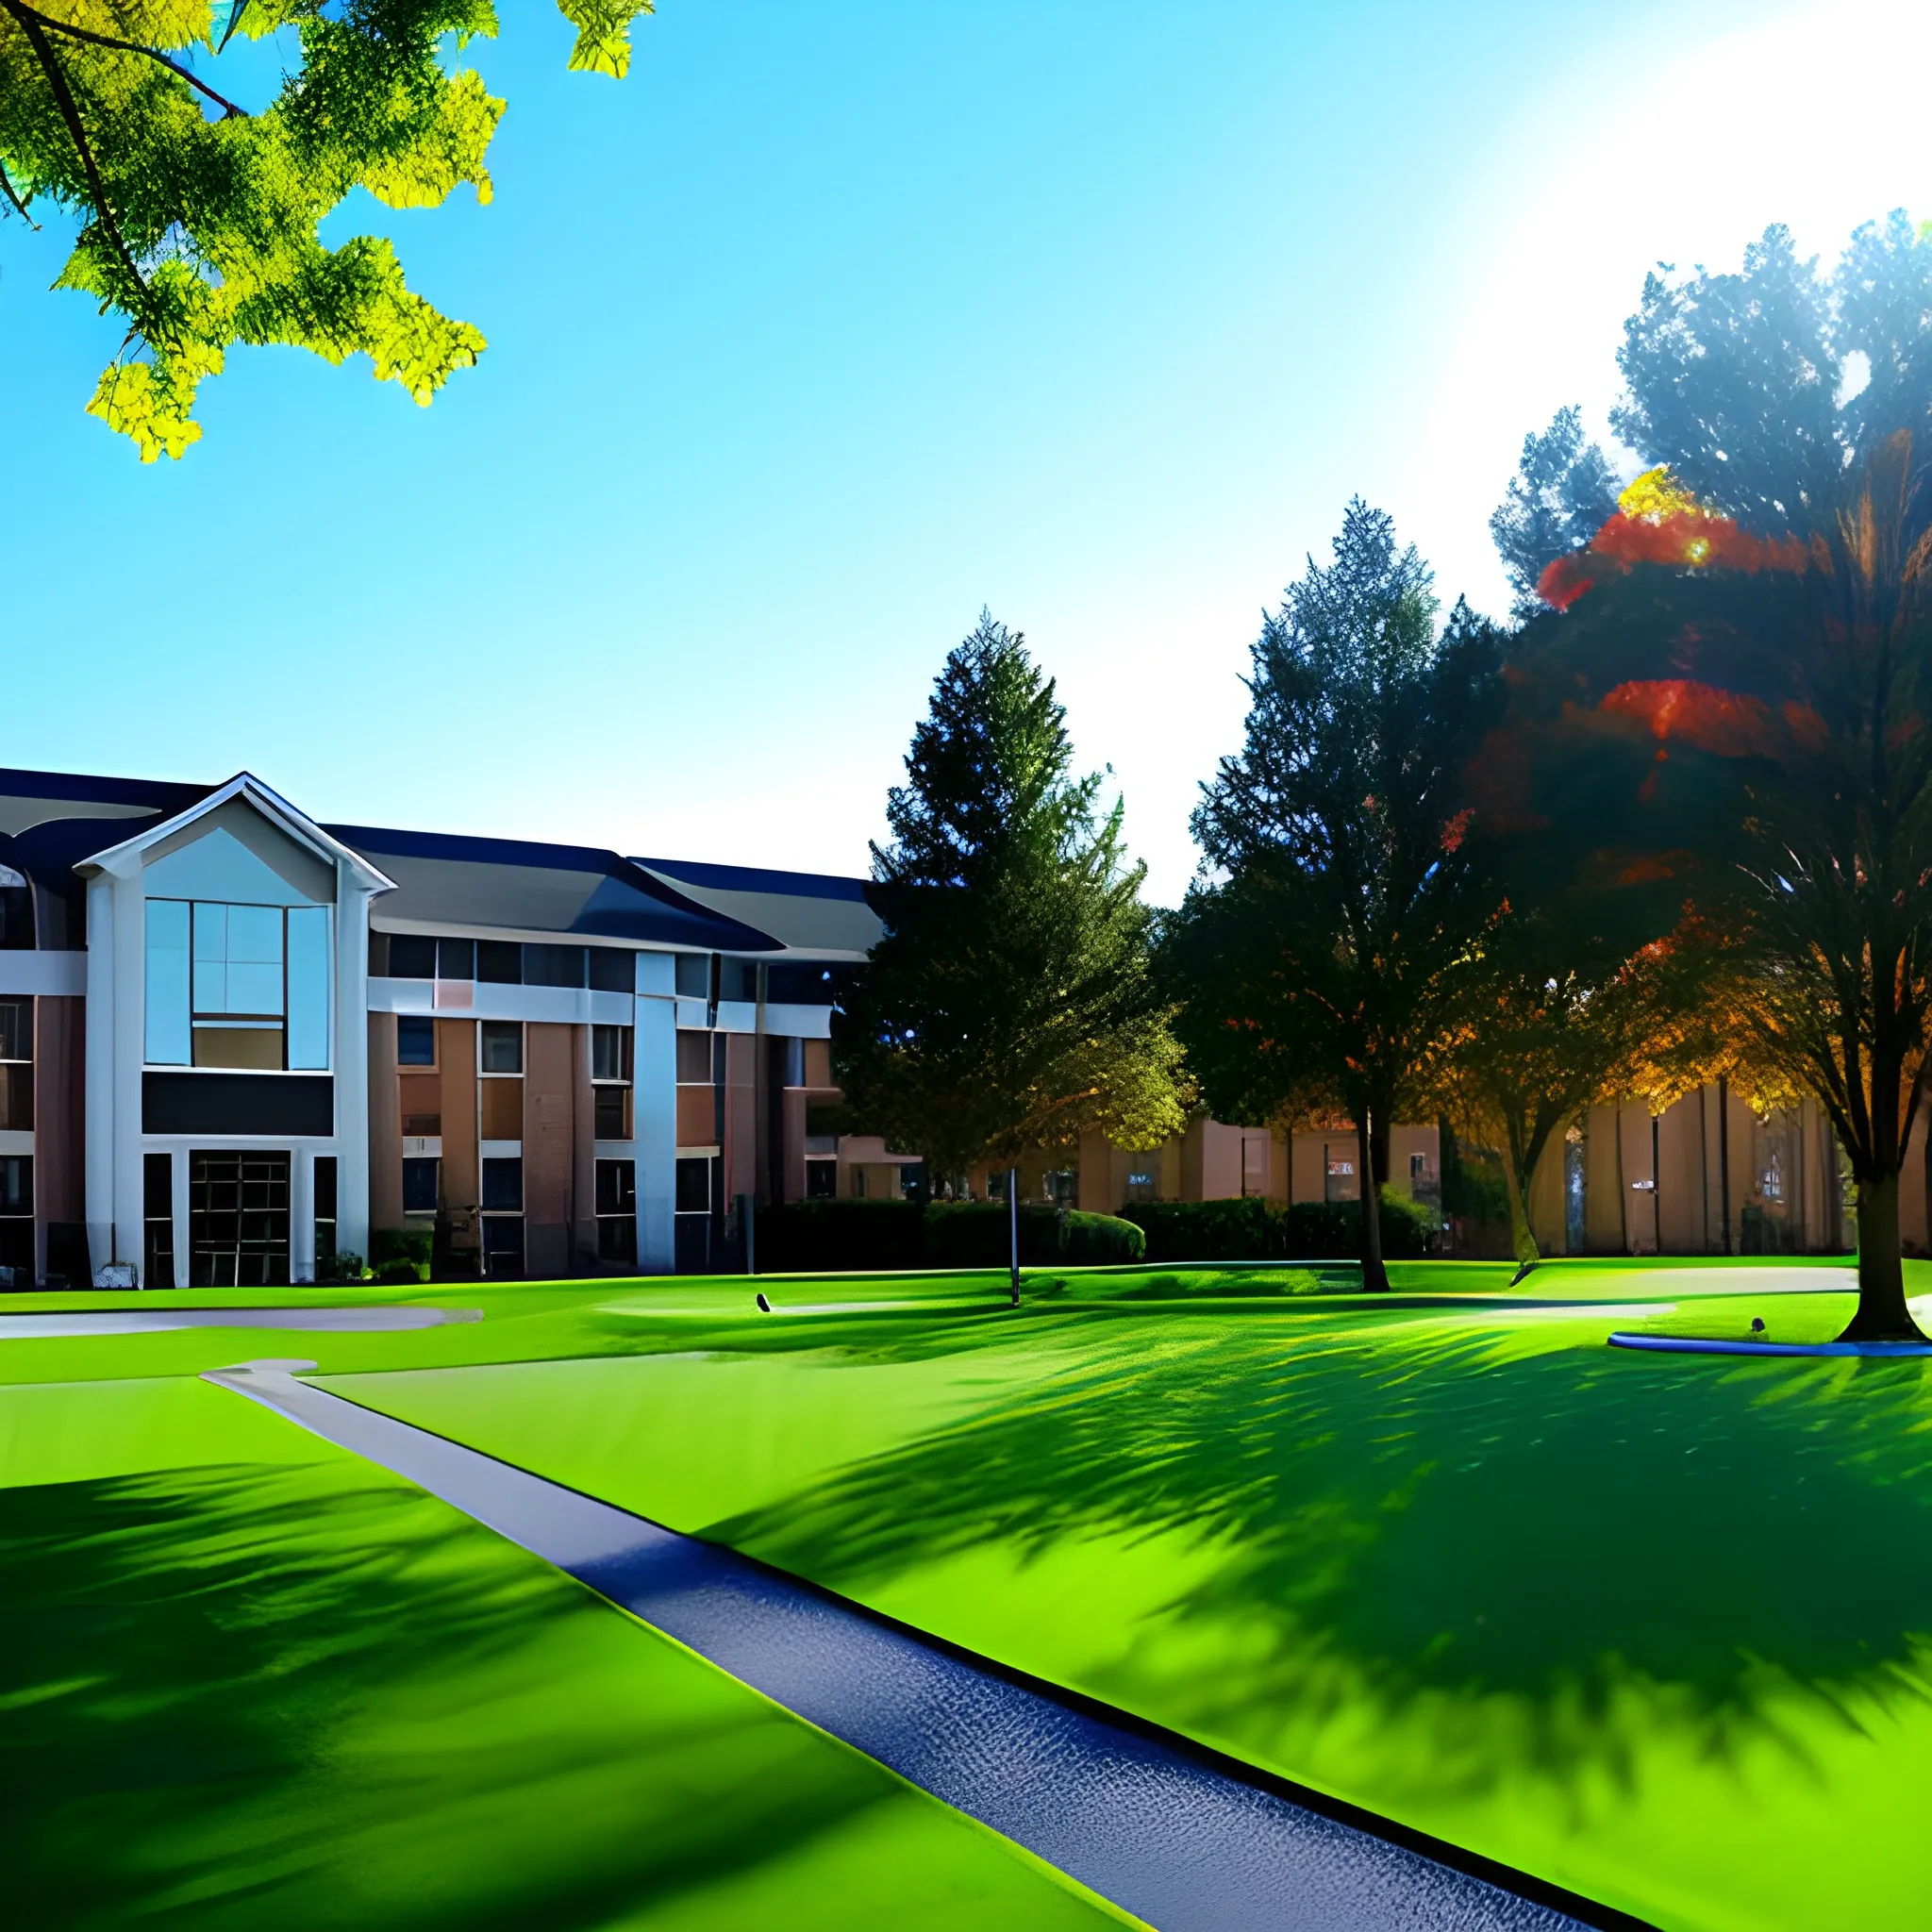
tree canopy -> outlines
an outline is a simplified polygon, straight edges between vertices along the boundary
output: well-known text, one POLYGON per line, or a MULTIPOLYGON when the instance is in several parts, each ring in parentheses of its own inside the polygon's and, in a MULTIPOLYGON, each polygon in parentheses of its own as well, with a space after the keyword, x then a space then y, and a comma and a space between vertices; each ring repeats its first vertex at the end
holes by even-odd
POLYGON ((1387 1177, 1389 1127, 1427 1091, 1434 1058, 1454 1029, 1457 966, 1488 910, 1471 858, 1465 772, 1490 719, 1500 636, 1459 602, 1439 638, 1430 573, 1412 546, 1398 549, 1391 519, 1357 499, 1349 504, 1328 565, 1308 564, 1254 645, 1245 743, 1206 788, 1192 821, 1204 872, 1171 924, 1166 954, 1184 1000, 1182 1032, 1209 1105, 1221 1118, 1249 1122, 1346 1119, 1358 1134, 1365 1283, 1384 1287, 1376 1188, 1387 1177))
POLYGON ((1557 558, 1586 544, 1617 508, 1619 482, 1601 447, 1585 436, 1579 407, 1573 405, 1558 410, 1546 430, 1526 435, 1517 475, 1510 481, 1504 503, 1491 513, 1489 526, 1512 587, 1512 615, 1520 624, 1546 608, 1536 589, 1542 573, 1557 558))
POLYGON ((1154 1147, 1182 1127, 1189 1098, 1170 1016, 1150 974, 1152 916, 1139 897, 1145 868, 1125 858, 1121 800, 1103 806, 1104 774, 1074 777, 1063 708, 1020 636, 983 612, 975 629, 949 655, 906 758, 907 781, 888 795, 889 845, 873 847, 873 902, 887 928, 833 1018, 838 1072, 853 1127, 924 1157, 936 1178, 958 1181, 978 1161, 1074 1145, 1083 1130, 1099 1128, 1122 1147, 1154 1147))
POLYGON ((1745 250, 1740 272, 1651 273, 1618 358, 1628 392, 1610 419, 1617 434, 1652 465, 1664 466, 1689 497, 1755 535, 1832 536, 1844 503, 1843 479, 1903 428, 1922 453, 1932 446, 1932 244, 1901 210, 1857 228, 1834 270, 1798 257, 1789 230, 1774 225, 1745 250))
POLYGON ((1787 529, 1800 512, 1811 534, 1761 536, 1681 497, 1611 521, 1590 548, 1551 567, 1543 593, 1564 612, 1537 625, 1512 690, 1512 739, 1524 755, 1492 767, 1534 812, 1574 813, 1573 784, 1616 774, 1622 808, 1597 817, 1603 872, 1669 878, 1686 911, 1669 944, 1686 955, 1682 1001, 1724 999, 1724 1031, 1763 1085, 1804 1088, 1817 1096, 1848 1156, 1858 1189, 1860 1307, 1852 1333, 1873 1337, 1916 1334, 1906 1307, 1899 1255, 1898 1174, 1923 1094, 1932 974, 1932 524, 1912 432, 1903 428, 1845 470, 1825 504, 1823 480, 1791 483, 1767 520, 1787 529))
MULTIPOLYGON (((504 106, 460 60, 463 45, 498 28, 491 0, 0 0, 0 191, 7 211, 26 219, 42 200, 79 219, 79 235, 57 286, 85 292, 126 323, 126 337, 87 408, 134 441, 143 460, 178 456, 201 434, 192 416, 196 389, 236 343, 304 346, 336 363, 359 352, 425 405, 455 370, 474 364, 486 342, 475 325, 446 317, 409 289, 391 243, 366 235, 325 248, 318 224, 358 186, 392 208, 438 206, 461 183, 491 198, 485 156, 504 106), (282 37, 294 60, 273 101, 249 105, 227 96, 217 56, 235 38, 282 37)), ((620 76, 627 68, 629 26, 652 0, 557 0, 577 33, 571 67, 620 76)))

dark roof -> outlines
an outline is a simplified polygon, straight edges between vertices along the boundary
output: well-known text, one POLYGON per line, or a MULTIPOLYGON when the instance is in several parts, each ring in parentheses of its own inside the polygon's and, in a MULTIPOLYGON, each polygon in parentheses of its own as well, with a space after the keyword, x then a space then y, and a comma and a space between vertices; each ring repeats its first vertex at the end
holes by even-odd
POLYGON ((637 857, 632 862, 684 883, 714 890, 789 896, 866 902, 869 881, 841 876, 673 859, 637 857))
POLYGON ((215 788, 203 785, 0 768, 0 859, 58 893, 77 893, 80 883, 73 876, 73 868, 94 854, 120 843, 145 825, 174 816, 197 803, 215 788))
MULTIPOLYGON (((701 951, 768 953, 786 950, 862 958, 879 932, 863 879, 673 859, 633 859, 602 848, 363 826, 331 825, 322 828, 378 865, 398 886, 375 901, 376 920, 573 934, 701 951)), ((0 859, 59 894, 78 894, 75 866, 148 827, 190 809, 219 788, 202 784, 0 768, 0 859)))
POLYGON ((374 909, 378 924, 391 921, 547 931, 710 951, 770 952, 783 948, 770 934, 687 898, 616 853, 599 848, 338 824, 324 829, 370 859, 396 881, 396 891, 383 894, 374 909))

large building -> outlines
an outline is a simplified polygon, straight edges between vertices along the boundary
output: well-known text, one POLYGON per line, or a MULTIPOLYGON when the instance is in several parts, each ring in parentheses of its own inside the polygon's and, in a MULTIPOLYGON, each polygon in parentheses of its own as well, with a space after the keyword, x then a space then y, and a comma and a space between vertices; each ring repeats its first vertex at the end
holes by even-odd
POLYGON ((132 1279, 149 1287, 309 1281, 339 1254, 429 1237, 451 1271, 540 1275, 732 1265, 741 1197, 835 1192, 837 1157, 808 1133, 813 1102, 832 1096, 828 1021, 838 970, 862 958, 880 930, 858 881, 623 857, 598 849, 317 824, 249 774, 213 788, 0 770, 0 1262, 10 1281, 132 1279))
MULTIPOLYGON (((917 1154, 840 1132, 829 1022, 841 971, 863 959, 881 931, 861 880, 622 856, 610 850, 315 823, 249 774, 211 787, 0 770, 0 1284, 115 1279, 159 1287, 314 1281, 342 1254, 430 1253, 440 1274, 512 1277, 742 1267, 741 1201, 899 1196, 920 1183, 917 1154)), ((1764 1122, 1710 1089, 1653 1122, 1643 1108, 1596 1108, 1544 1158, 1529 1203, 1545 1253, 1842 1250, 1852 1234, 1840 1161, 1814 1106, 1764 1122)), ((1291 1134, 1201 1120, 1154 1154, 1114 1150, 1100 1137, 1022 1167, 1027 1194, 1109 1212, 1131 1201, 1261 1195, 1280 1202, 1356 1197, 1353 1133, 1291 1134)), ((1391 1180, 1420 1199, 1441 1201, 1439 1136, 1426 1125, 1395 1128, 1391 1180)), ((1902 1191, 1907 1245, 1928 1248, 1924 1122, 1902 1191)))

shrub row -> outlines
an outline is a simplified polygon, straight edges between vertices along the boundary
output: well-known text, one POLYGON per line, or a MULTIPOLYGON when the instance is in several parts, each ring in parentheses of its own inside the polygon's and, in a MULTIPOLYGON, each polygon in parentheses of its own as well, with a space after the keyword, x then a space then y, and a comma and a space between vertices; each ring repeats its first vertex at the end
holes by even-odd
MULTIPOLYGON (((1010 1244, 1008 1211, 1002 1203, 936 1203, 837 1200, 791 1204, 759 1211, 756 1251, 760 1273, 997 1267, 1008 1263, 1010 1244)), ((1142 1259, 1147 1240, 1141 1227, 1116 1217, 1026 1204, 1020 1208, 1020 1257, 1024 1266, 1119 1264, 1142 1259)))
MULTIPOLYGON (((1288 1259, 1356 1259, 1361 1255, 1361 1207, 1357 1202, 1300 1202, 1285 1206, 1257 1198, 1129 1205, 1122 1214, 1146 1232, 1145 1258, 1151 1263, 1215 1262, 1288 1259)), ((1438 1216, 1385 1185, 1380 1195, 1383 1250, 1388 1258, 1418 1258, 1428 1253, 1441 1235, 1438 1216)))

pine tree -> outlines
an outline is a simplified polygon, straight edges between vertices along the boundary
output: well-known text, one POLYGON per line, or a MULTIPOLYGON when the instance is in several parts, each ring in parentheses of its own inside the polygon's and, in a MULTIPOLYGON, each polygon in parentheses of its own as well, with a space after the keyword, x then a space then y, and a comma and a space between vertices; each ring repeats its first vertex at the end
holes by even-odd
POLYGON ((1184 1124, 1187 1091, 1178 1048, 1151 974, 1151 914, 1139 898, 1145 868, 1126 860, 1121 802, 1103 807, 1104 774, 1074 778, 1062 706, 1018 635, 983 612, 974 632, 948 657, 906 760, 907 782, 888 794, 889 845, 873 847, 873 900, 888 929, 833 1018, 838 1071, 853 1126, 924 1156, 934 1177, 958 1182, 975 1162, 1074 1145, 1083 1131, 1099 1128, 1123 1147, 1154 1147, 1184 1124))
POLYGON ((1490 529, 1512 586, 1512 618, 1521 624, 1547 608, 1536 589, 1548 564, 1587 543, 1617 508, 1619 482, 1600 446, 1585 438, 1579 407, 1573 405, 1558 410, 1546 430, 1525 436, 1517 475, 1511 479, 1505 501, 1490 518, 1490 529))
POLYGON ((1348 507, 1330 566, 1310 565, 1256 642, 1245 745, 1206 788, 1192 823, 1205 871, 1172 924, 1167 950, 1174 983, 1186 992, 1180 1031, 1217 1117, 1249 1123, 1348 1120, 1358 1135, 1364 1285, 1385 1288, 1376 1188, 1387 1178, 1390 1126, 1429 1093, 1435 1060, 1456 1030, 1458 970, 1486 908, 1471 854, 1463 774, 1490 715, 1500 639, 1460 602, 1439 640, 1430 575, 1412 546, 1397 551, 1391 518, 1356 499, 1348 507))

